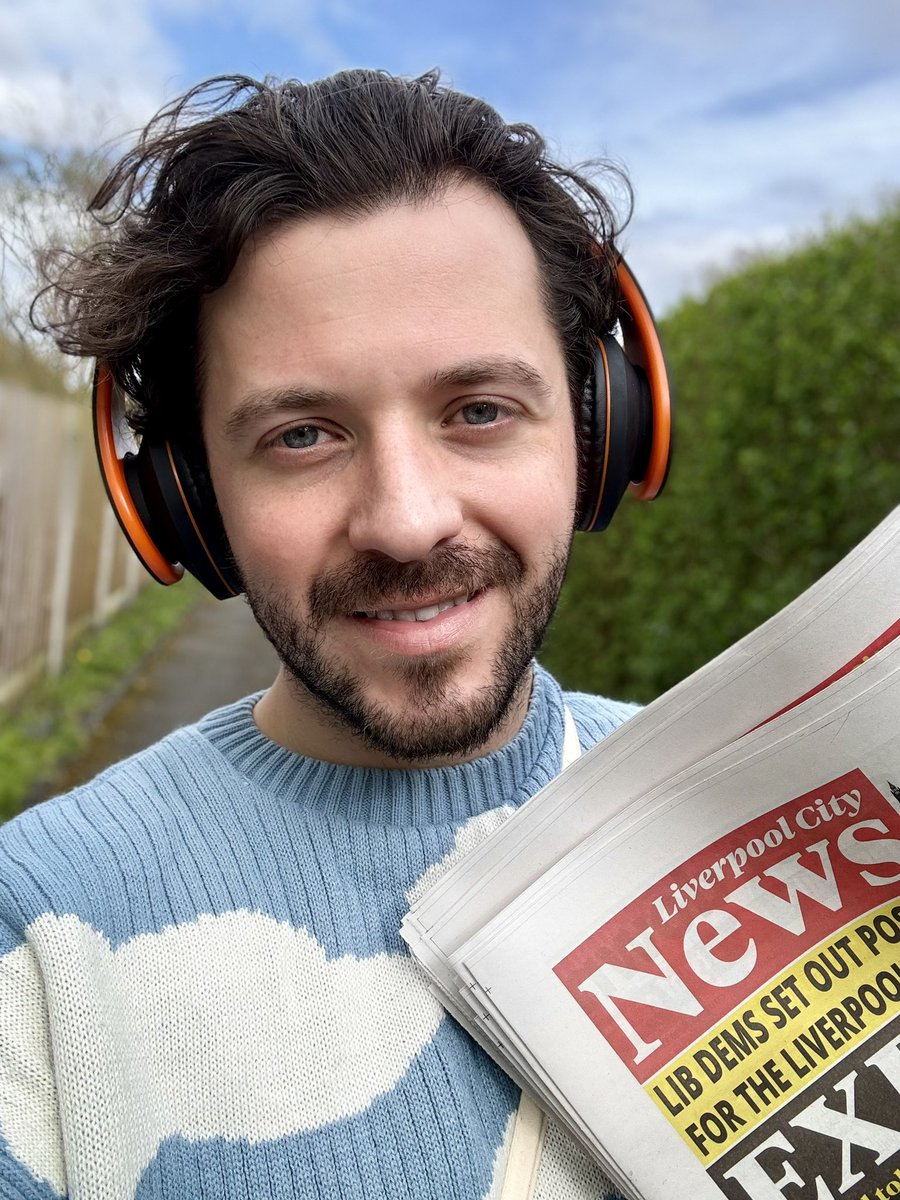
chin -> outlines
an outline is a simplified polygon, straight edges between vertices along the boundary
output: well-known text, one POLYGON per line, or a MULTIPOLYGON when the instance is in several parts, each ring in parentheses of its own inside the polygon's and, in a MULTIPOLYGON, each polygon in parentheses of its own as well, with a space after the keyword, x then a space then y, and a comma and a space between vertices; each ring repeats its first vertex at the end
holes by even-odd
POLYGON ((303 705, 314 704, 320 718, 373 751, 401 763, 472 757, 504 732, 512 736, 524 714, 534 658, 553 613, 568 561, 568 543, 533 580, 524 565, 510 549, 477 554, 451 549, 420 564, 352 563, 313 584, 308 618, 298 616, 294 602, 271 589, 247 588, 247 598, 257 621, 278 654, 296 699, 303 705), (354 662, 340 633, 349 613, 378 608, 378 596, 397 595, 401 576, 411 596, 430 590, 462 591, 493 590, 509 602, 492 644, 486 644, 483 629, 475 647, 449 649, 437 654, 402 655, 384 652, 366 673, 365 656, 354 662), (359 582, 367 572, 371 580, 359 582))
POLYGON ((311 662, 288 652, 281 658, 294 693, 301 702, 312 703, 321 717, 337 730, 351 735, 370 750, 401 763, 473 757, 497 736, 526 698, 531 685, 531 655, 498 655, 498 669, 480 681, 465 682, 454 678, 469 665, 458 656, 419 657, 396 665, 390 688, 379 689, 349 668, 311 662))

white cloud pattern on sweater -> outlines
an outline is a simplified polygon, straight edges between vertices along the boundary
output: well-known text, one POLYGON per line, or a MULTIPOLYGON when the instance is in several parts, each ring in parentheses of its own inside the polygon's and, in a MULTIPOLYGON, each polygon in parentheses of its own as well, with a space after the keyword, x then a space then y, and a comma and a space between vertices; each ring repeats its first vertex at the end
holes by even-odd
POLYGON ((48 1007, 53 1015, 53 1061, 63 1107, 69 1192, 101 1200, 131 1200, 141 1175, 166 1137, 246 1139, 253 1143, 307 1130, 360 1112, 400 1081, 415 1056, 428 1045, 442 1019, 442 1008, 423 985, 416 966, 401 954, 330 958, 313 936, 267 914, 240 910, 198 919, 132 938, 113 951, 104 935, 74 915, 42 914, 28 929, 29 943, 0 958, 0 1014, 19 1012, 17 1021, 0 1020, 0 1093, 21 1103, 4 1103, 2 1132, 15 1156, 59 1192, 66 1190, 58 1134, 48 1138, 48 1122, 56 1130, 52 1080, 40 1080, 37 1099, 24 1107, 16 1062, 46 1060, 46 1019, 40 987, 32 987, 36 957, 43 965, 48 1007))

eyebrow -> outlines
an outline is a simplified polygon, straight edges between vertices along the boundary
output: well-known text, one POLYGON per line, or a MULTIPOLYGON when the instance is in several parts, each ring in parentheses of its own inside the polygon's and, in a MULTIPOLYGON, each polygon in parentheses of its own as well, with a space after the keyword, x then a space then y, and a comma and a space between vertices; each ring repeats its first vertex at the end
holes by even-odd
POLYGON ((549 398, 552 391, 548 383, 536 369, 522 360, 497 355, 472 360, 434 372, 428 380, 428 386, 435 390, 448 388, 510 383, 527 388, 542 398, 549 398))
POLYGON ((223 432, 226 438, 234 440, 241 437, 249 427, 279 411, 306 411, 312 408, 319 410, 346 403, 346 399, 339 393, 327 389, 294 387, 268 389, 251 393, 245 397, 225 423, 223 432))

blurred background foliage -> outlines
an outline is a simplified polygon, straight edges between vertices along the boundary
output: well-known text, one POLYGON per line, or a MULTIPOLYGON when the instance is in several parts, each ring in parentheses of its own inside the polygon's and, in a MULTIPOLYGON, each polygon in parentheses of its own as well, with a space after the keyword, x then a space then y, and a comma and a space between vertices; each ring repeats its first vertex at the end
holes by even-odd
MULTIPOLYGON (((14 144, 0 142, 0 381, 18 385, 45 395, 67 395, 84 388, 90 371, 59 353, 50 338, 37 333, 30 320, 30 301, 45 282, 41 261, 45 247, 62 246, 77 249, 96 236, 96 228, 87 214, 87 205, 109 166, 108 149, 89 154, 79 149, 52 150, 25 142, 14 144)), ((39 305, 38 320, 45 315, 39 305)))
POLYGON ((664 493, 654 505, 624 503, 603 536, 579 535, 559 611, 541 659, 568 687, 648 702, 777 611, 823 574, 900 501, 900 200, 876 219, 842 226, 780 259, 760 259, 714 284, 704 299, 683 301, 660 325, 676 399, 675 461, 664 493))
POLYGON ((52 360, 49 355, 41 356, 23 336, 16 332, 9 332, 0 325, 0 380, 20 385, 35 392, 47 395, 66 394, 66 383, 61 362, 52 360))

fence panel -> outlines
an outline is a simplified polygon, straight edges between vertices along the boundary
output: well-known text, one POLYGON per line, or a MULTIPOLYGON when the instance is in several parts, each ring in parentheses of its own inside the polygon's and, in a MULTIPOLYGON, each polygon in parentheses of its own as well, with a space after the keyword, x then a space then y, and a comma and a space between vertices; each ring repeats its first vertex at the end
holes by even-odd
POLYGON ((0 705, 10 702, 45 671, 59 671, 67 645, 90 623, 101 624, 136 593, 145 581, 144 573, 130 564, 131 553, 107 504, 95 462, 89 407, 81 400, 32 394, 18 386, 0 382, 0 705))

